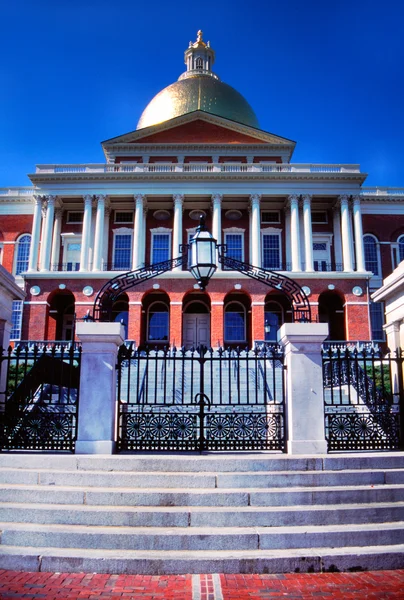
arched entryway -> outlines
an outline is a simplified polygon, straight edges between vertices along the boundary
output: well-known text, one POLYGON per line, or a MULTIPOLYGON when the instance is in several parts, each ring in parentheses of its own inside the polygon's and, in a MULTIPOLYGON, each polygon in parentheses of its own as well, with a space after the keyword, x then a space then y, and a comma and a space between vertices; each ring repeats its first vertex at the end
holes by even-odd
POLYGON ((292 307, 289 299, 283 294, 270 293, 266 296, 265 301, 264 329, 265 341, 270 342, 276 342, 278 338, 278 332, 281 326, 286 322, 292 322, 292 307))
POLYGON ((170 311, 170 300, 168 294, 162 291, 152 292, 145 295, 142 302, 142 339, 146 345, 160 347, 167 346, 169 341, 170 311))
POLYGON ((225 297, 224 304, 224 343, 226 347, 247 346, 251 347, 251 298, 246 294, 242 293, 232 292, 225 297))
POLYGON ((75 317, 75 298, 72 292, 68 290, 58 290, 51 295, 48 301, 49 302, 48 323, 48 339, 53 339, 58 340, 69 341, 74 339, 75 317))
POLYGON ((127 294, 123 292, 115 301, 112 306, 112 322, 120 322, 124 325, 125 333, 125 339, 129 338, 128 337, 129 313, 129 300, 127 294))
POLYGON ((195 293, 191 293, 184 297, 183 306, 183 346, 188 349, 194 347, 202 346, 210 347, 211 343, 210 336, 210 328, 211 308, 209 294, 195 293))
POLYGON ((319 322, 325 323, 329 323, 329 333, 328 340, 338 341, 339 340, 343 341, 346 339, 345 326, 345 321, 344 300, 337 292, 331 291, 326 291, 319 295, 318 303, 319 322))

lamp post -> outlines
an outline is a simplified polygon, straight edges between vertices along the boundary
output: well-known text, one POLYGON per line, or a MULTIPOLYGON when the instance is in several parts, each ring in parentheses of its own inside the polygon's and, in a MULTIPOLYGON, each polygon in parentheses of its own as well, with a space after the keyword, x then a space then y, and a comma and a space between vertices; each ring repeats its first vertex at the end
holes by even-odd
POLYGON ((205 290, 211 278, 217 269, 216 259, 217 241, 207 229, 204 216, 201 214, 200 222, 195 235, 190 241, 190 247, 191 257, 189 269, 192 274, 200 286, 201 290, 205 290))

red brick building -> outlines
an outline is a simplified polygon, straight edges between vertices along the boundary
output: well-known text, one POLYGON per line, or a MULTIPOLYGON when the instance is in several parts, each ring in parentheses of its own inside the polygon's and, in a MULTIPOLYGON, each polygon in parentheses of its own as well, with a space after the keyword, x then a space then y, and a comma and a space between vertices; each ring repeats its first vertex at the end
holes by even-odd
MULTIPOLYGON (((38 165, 30 178, 33 187, 0 189, 0 261, 26 290, 25 302, 14 302, 13 339, 71 339, 75 318, 82 318, 92 306, 99 289, 115 275, 178 256, 181 244, 186 244, 194 234, 201 214, 205 215, 207 226, 219 243, 227 245, 227 255, 258 267, 283 273, 300 284, 309 298, 313 319, 330 323, 330 339, 383 339, 383 305, 370 303, 370 294, 404 257, 404 189, 364 188, 365 175, 358 165, 293 164, 294 141, 261 130, 255 113, 244 97, 213 73, 214 52, 198 32, 198 40, 185 51, 186 72, 176 82, 161 91, 145 108, 135 131, 102 142, 106 163, 79 165, 38 165)), ((217 345, 227 344, 250 345, 256 340, 275 339, 279 325, 292 319, 291 301, 282 293, 235 271, 218 268, 206 291, 202 292, 185 265, 122 293, 113 306, 113 318, 126 322, 128 338, 142 344, 217 345)))

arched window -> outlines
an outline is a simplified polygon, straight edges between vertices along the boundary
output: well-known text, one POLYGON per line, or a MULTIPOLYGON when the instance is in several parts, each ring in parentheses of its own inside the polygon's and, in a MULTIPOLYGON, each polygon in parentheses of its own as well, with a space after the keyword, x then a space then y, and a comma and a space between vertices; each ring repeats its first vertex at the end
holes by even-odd
POLYGON ((163 302, 158 301, 151 304, 148 310, 148 341, 167 341, 169 337, 169 310, 167 305, 163 302))
POLYGON ((366 234, 363 238, 364 242, 365 262, 366 270, 373 272, 373 274, 377 276, 380 275, 380 270, 379 263, 380 265, 379 254, 379 246, 378 241, 374 236, 370 234, 366 234))
POLYGON ((196 61, 196 69, 201 70, 203 69, 203 62, 202 58, 197 58, 196 61))
POLYGON ((28 270, 29 258, 31 239, 31 234, 24 234, 18 239, 17 244, 16 252, 15 275, 19 275, 19 274, 28 270))
POLYGON ((282 306, 277 302, 271 301, 265 302, 265 322, 264 326, 265 334, 265 341, 277 341, 277 334, 279 329, 284 321, 284 314, 282 306))
POLYGON ((226 342, 246 342, 246 313, 245 308, 240 302, 230 302, 225 309, 225 319, 224 336, 226 342))
POLYGON ((400 262, 404 260, 404 235, 402 235, 398 238, 397 242, 398 246, 398 262, 400 262))

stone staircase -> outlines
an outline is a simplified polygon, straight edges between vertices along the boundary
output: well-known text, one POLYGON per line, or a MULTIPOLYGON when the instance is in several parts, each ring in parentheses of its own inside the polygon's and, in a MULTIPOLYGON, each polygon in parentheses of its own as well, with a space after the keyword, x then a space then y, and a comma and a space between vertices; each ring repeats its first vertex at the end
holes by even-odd
POLYGON ((0 455, 0 568, 33 571, 135 573, 149 574, 230 572, 247 573, 315 572, 321 571, 404 568, 404 453, 391 453, 298 457, 267 453, 209 454, 200 456, 187 454, 154 455, 84 456, 18 453, 0 455))

